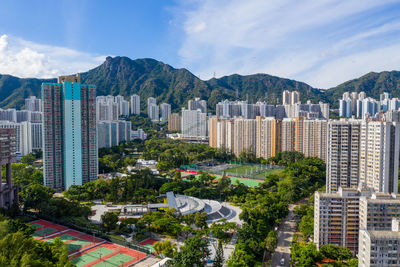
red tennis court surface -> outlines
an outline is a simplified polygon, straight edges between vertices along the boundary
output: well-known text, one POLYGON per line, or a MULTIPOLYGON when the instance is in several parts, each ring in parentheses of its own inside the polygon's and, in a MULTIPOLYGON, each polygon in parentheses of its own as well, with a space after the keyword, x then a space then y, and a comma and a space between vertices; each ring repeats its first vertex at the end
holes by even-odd
POLYGON ((153 253, 155 252, 154 245, 153 247, 154 243, 158 242, 158 240, 151 239, 147 239, 145 240, 141 242, 140 241, 140 245, 144 246, 150 249, 152 252, 153 253))
POLYGON ((156 242, 158 242, 158 240, 151 239, 147 239, 145 240, 141 242, 140 241, 140 245, 144 245, 142 246, 147 245, 152 245, 156 242))
POLYGON ((47 236, 55 234, 69 229, 65 227, 60 225, 50 223, 50 222, 43 220, 38 220, 30 223, 30 225, 36 229, 33 235, 34 238, 39 240, 44 238, 47 236))
MULTIPOLYGON (((33 234, 34 238, 47 242, 52 242, 58 237, 67 247, 70 261, 79 267, 88 267, 93 266, 100 267, 129 266, 147 257, 147 253, 140 252, 126 247, 111 243, 99 238, 74 230, 68 228, 60 225, 54 224, 44 220, 38 220, 30 223, 30 225, 36 229, 35 233, 33 234)), ((147 240, 145 241, 152 242, 147 240)))

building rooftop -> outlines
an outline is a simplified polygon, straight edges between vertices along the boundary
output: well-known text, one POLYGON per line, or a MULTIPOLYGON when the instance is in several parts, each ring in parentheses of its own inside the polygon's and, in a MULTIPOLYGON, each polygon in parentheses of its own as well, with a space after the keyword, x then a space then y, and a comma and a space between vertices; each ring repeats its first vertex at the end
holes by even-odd
POLYGON ((400 232, 398 231, 382 231, 368 230, 368 232, 371 238, 382 239, 400 239, 400 232))
POLYGON ((390 203, 396 203, 396 204, 400 203, 400 194, 391 194, 379 193, 375 193, 370 197, 372 198, 367 198, 368 203, 383 203, 381 204, 390 203))

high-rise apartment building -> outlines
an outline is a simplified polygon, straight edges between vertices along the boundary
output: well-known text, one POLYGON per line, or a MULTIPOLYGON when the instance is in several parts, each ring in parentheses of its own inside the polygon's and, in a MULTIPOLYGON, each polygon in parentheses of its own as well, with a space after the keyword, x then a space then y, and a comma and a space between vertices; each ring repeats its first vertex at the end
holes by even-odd
POLYGON ((20 123, 13 122, 7 121, 0 121, 0 129, 15 129, 15 153, 19 156, 23 156, 27 154, 28 152, 28 148, 24 145, 26 145, 26 141, 25 143, 26 138, 25 134, 26 132, 24 129, 25 125, 23 125, 20 123))
POLYGON ((131 110, 130 108, 131 114, 137 115, 140 115, 140 96, 136 94, 132 95, 130 99, 131 105, 131 110))
POLYGON ((118 116, 122 116, 125 117, 129 116, 129 102, 125 100, 124 101, 124 97, 120 95, 118 95, 114 97, 114 102, 117 103, 118 111, 118 116))
POLYGON ((347 118, 351 117, 353 113, 352 106, 352 99, 348 98, 349 99, 345 99, 339 100, 339 116, 342 117, 347 117, 347 118))
POLYGON ((42 123, 24 122, 22 122, 21 125, 24 126, 20 129, 24 132, 22 134, 23 138, 24 139, 20 141, 25 143, 24 144, 23 146, 26 150, 26 154, 21 155, 25 155, 34 151, 42 150, 42 139, 43 132, 42 127, 42 123))
POLYGON ((304 131, 304 124, 305 118, 303 117, 298 117, 294 120, 295 122, 295 142, 294 147, 296 152, 297 151, 303 153, 304 151, 303 152, 304 135, 303 137, 304 131))
POLYGON ((281 151, 281 121, 274 118, 270 117, 265 118, 257 115, 256 122, 256 156, 261 157, 267 159, 277 154, 277 152, 281 151))
POLYGON ((230 152, 234 152, 234 142, 235 138, 234 135, 234 126, 235 120, 231 119, 223 119, 219 121, 218 120, 217 129, 217 137, 218 135, 217 142, 217 146, 218 148, 222 148, 230 152))
POLYGON ((281 151, 294 151, 295 149, 295 129, 296 123, 295 125, 295 120, 290 118, 283 118, 281 124, 281 151))
POLYGON ((359 219, 359 204, 361 196, 370 196, 371 192, 367 189, 342 188, 340 187, 336 193, 327 193, 315 192, 314 207, 314 242, 319 250, 322 245, 331 244, 349 248, 352 252, 356 253, 358 249, 359 219))
POLYGON ((234 141, 235 139, 233 135, 234 133, 234 121, 236 120, 230 119, 219 119, 215 116, 210 118, 209 119, 209 143, 210 147, 226 149, 228 151, 233 152, 234 148, 234 141))
POLYGON ((218 145, 218 136, 217 132, 218 128, 218 124, 219 120, 217 116, 211 116, 213 117, 209 117, 208 122, 209 141, 209 146, 213 148, 218 148, 217 143, 218 145))
POLYGON ((267 102, 260 102, 260 101, 256 103, 255 106, 258 107, 259 111, 257 115, 265 117, 275 117, 276 114, 276 110, 274 105, 269 105, 265 103, 267 102))
POLYGON ((180 132, 182 124, 181 117, 179 114, 180 113, 170 113, 168 117, 168 131, 176 131, 180 132))
POLYGON ((327 132, 327 120, 302 120, 303 126, 303 142, 302 140, 303 145, 302 152, 307 157, 317 157, 325 161, 326 161, 326 156, 327 138, 326 140, 327 132))
POLYGON ((182 133, 182 137, 185 138, 194 138, 203 139, 207 138, 207 117, 205 113, 202 113, 200 109, 196 110, 190 110, 182 109, 182 127, 181 125, 182 133))
POLYGON ((382 92, 384 93, 380 94, 380 101, 381 101, 392 98, 392 94, 388 92, 382 92))
POLYGON ((119 113, 119 105, 116 101, 115 103, 115 98, 112 96, 98 96, 96 97, 97 113, 97 119, 98 121, 107 120, 111 121, 112 120, 118 120, 120 114, 119 113))
POLYGON ((38 111, 21 110, 17 110, 16 113, 16 118, 17 118, 16 122, 23 122, 27 121, 28 122, 41 123, 42 121, 42 112, 38 111))
POLYGON ((29 98, 25 99, 25 110, 36 112, 40 112, 42 111, 41 106, 41 99, 36 98, 36 96, 30 96, 29 98))
POLYGON ((42 88, 43 124, 43 145, 44 177, 44 185, 54 188, 59 191, 67 190, 71 185, 82 185, 83 183, 97 179, 98 169, 96 121, 96 87, 93 85, 80 84, 80 74, 75 76, 60 76, 57 83, 43 83, 42 88))
POLYGON ((16 109, 8 109, 4 110, 0 108, 0 121, 6 121, 17 122, 17 113, 16 109))
POLYGON ((19 123, 7 121, 0 121, 0 128, 5 129, 9 129, 11 128, 16 130, 16 136, 15 140, 16 146, 15 144, 16 151, 15 151, 18 156, 24 156, 36 150, 42 150, 42 123, 34 123, 26 121, 19 123))
POLYGON ((157 102, 155 98, 151 97, 150 96, 147 100, 148 114, 150 113, 149 110, 150 105, 155 104, 157 104, 157 102))
POLYGON ((243 152, 247 152, 256 153, 256 130, 257 124, 255 119, 246 119, 239 117, 234 120, 233 134, 235 138, 234 139, 234 144, 233 153, 238 157, 243 152))
POLYGON ((391 229, 382 231, 360 229, 359 239, 358 262, 358 266, 363 267, 391 267, 400 266, 400 234, 399 219, 393 218, 392 221, 391 229))
POLYGON ((361 120, 334 120, 328 122, 327 137, 327 152, 326 163, 327 167, 326 176, 326 187, 328 193, 335 193, 340 187, 347 188, 357 188, 359 183, 359 165, 361 126, 361 120))
POLYGON ((2 176, 0 171, 0 182, 1 187, 0 194, 0 208, 10 208, 13 203, 18 201, 18 188, 14 184, 12 180, 12 163, 16 163, 16 141, 15 143, 16 135, 16 129, 10 128, 12 129, 0 129, 0 169, 1 171, 4 164, 5 166, 5 183, 3 184, 2 176))
POLYGON ((97 130, 98 148, 109 147, 107 148, 118 145, 122 142, 131 141, 131 121, 118 120, 116 121, 101 121, 97 122, 97 130))
POLYGON ((120 103, 120 110, 119 115, 124 117, 128 117, 130 113, 130 109, 129 105, 130 106, 128 101, 124 100, 123 99, 120 103))
POLYGON ((188 110, 196 110, 200 109, 202 113, 207 113, 207 102, 204 100, 200 100, 200 98, 196 98, 193 100, 189 100, 188 103, 188 110))
POLYGON ((242 101, 240 106, 241 112, 241 116, 245 119, 255 119, 257 115, 258 117, 259 115, 259 106, 254 104, 250 104, 246 102, 248 101, 242 101))
POLYGON ((153 121, 159 121, 159 108, 156 102, 156 99, 152 97, 149 97, 147 100, 147 113, 149 118, 153 121))
POLYGON ((171 105, 167 103, 163 103, 160 105, 161 117, 161 121, 168 121, 168 118, 171 113, 171 105))
POLYGON ((157 104, 151 103, 148 107, 148 117, 154 122, 158 122, 159 120, 159 106, 157 104))
POLYGON ((390 230, 391 226, 392 218, 396 218, 400 219, 400 194, 373 193, 371 197, 361 197, 360 200, 359 216, 360 220, 360 229, 375 230, 379 231, 382 230, 390 230))
POLYGON ((218 103, 217 102, 216 109, 216 114, 218 118, 233 118, 237 117, 242 116, 242 102, 240 101, 236 101, 232 102, 227 100, 225 100, 218 103))
POLYGON ((375 116, 376 113, 379 112, 379 104, 375 99, 371 98, 366 98, 360 99, 360 97, 357 101, 357 116, 358 118, 362 118, 364 119, 369 116, 371 117, 375 116))
POLYGON ((287 104, 292 105, 299 103, 300 103, 300 96, 298 91, 292 91, 285 90, 284 92, 283 90, 282 100, 282 104, 285 105, 287 104))
POLYGON ((395 122, 374 121, 364 120, 361 124, 360 153, 360 182, 363 182, 367 186, 375 190, 373 191, 387 193, 398 193, 398 180, 399 160, 400 138, 400 125, 395 122))

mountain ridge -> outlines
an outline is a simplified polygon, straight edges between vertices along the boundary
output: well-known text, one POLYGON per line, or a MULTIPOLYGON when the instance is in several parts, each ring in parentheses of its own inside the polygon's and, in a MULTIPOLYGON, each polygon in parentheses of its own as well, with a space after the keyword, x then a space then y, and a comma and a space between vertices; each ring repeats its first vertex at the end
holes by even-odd
MULTIPOLYGON (((173 110, 179 110, 190 99, 197 97, 207 99, 210 110, 214 110, 216 103, 224 99, 231 99, 248 100, 252 102, 262 100, 272 104, 279 103, 283 90, 299 90, 302 102, 309 99, 313 102, 324 101, 330 103, 334 108, 344 91, 365 91, 368 96, 378 98, 380 93, 384 91, 390 92, 395 96, 400 96, 400 71, 371 72, 359 77, 328 89, 321 89, 315 88, 303 82, 261 73, 246 75, 233 74, 207 80, 202 80, 184 68, 177 69, 169 65, 151 58, 131 59, 127 57, 116 56, 118 57, 107 57, 104 63, 86 72, 81 73, 82 83, 93 84, 97 85, 97 95, 115 95, 119 94, 127 97, 133 94, 139 94, 141 98, 141 107, 144 112, 146 105, 146 99, 151 96, 156 97, 158 103, 166 102, 172 105, 173 110)), ((40 86, 42 82, 55 82, 57 79, 20 78, 10 75, 0 75, 0 107, 5 108, 15 107, 19 108, 23 107, 25 98, 34 95, 40 98, 40 86)))

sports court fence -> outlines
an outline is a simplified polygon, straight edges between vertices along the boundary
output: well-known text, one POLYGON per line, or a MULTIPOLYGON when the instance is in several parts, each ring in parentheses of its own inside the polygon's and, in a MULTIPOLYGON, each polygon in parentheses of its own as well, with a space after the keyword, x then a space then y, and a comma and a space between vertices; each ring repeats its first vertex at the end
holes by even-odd
POLYGON ((266 177, 261 177, 256 175, 264 173, 270 170, 279 169, 283 169, 283 166, 274 165, 268 164, 253 164, 245 163, 237 161, 233 161, 219 162, 213 161, 211 162, 203 162, 195 164, 185 165, 180 166, 179 170, 192 171, 197 172, 202 171, 214 174, 223 176, 223 175, 241 178, 246 178, 260 180, 264 180, 266 177), (245 168, 241 171, 237 170, 240 168, 245 168))
POLYGON ((118 239, 108 235, 106 232, 100 229, 86 227, 80 226, 82 225, 77 225, 69 221, 62 220, 54 217, 43 214, 26 212, 24 215, 28 216, 35 219, 43 219, 52 222, 52 223, 61 225, 77 231, 82 232, 88 235, 91 235, 98 238, 127 247, 140 252, 146 253, 147 255, 152 254, 151 249, 141 245, 132 243, 118 239))

